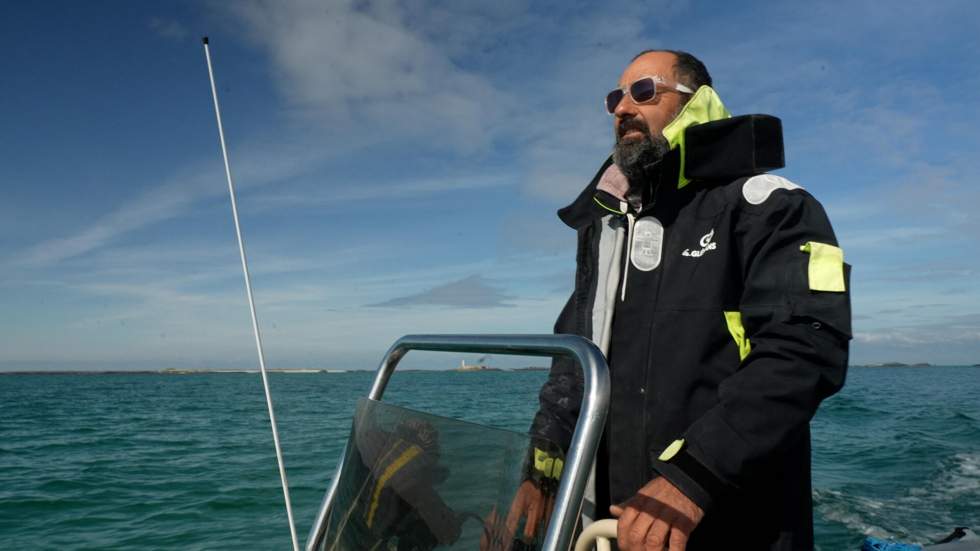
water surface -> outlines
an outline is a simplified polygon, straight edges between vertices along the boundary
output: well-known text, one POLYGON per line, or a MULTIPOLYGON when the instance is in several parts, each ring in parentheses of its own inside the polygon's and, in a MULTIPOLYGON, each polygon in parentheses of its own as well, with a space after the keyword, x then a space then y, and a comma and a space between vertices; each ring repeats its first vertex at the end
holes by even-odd
MULTIPOLYGON (((257 374, 205 374, 183 375, 134 374, 130 375, 0 375, 0 549, 287 549, 290 542, 261 384, 257 374)), ((955 526, 980 526, 980 388, 978 368, 852 368, 845 391, 825 403, 813 423, 816 538, 822 550, 858 549, 865 534, 928 542, 946 534, 955 526)), ((299 533, 305 538, 349 430, 356 399, 368 393, 372 373, 271 374, 270 376, 299 533)), ((540 372, 451 373, 409 372, 394 375, 385 400, 443 415, 514 430, 525 430, 536 407, 536 393, 547 374, 540 372)))

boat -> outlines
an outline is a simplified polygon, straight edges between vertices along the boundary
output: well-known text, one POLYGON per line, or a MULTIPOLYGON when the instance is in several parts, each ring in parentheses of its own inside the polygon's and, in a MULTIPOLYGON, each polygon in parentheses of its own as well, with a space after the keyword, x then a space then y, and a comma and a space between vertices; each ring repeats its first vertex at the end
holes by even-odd
POLYGON ((496 371, 502 371, 501 369, 488 366, 486 362, 490 356, 486 355, 478 359, 475 364, 467 364, 465 360, 461 360, 460 367, 454 370, 458 372, 473 372, 496 371))

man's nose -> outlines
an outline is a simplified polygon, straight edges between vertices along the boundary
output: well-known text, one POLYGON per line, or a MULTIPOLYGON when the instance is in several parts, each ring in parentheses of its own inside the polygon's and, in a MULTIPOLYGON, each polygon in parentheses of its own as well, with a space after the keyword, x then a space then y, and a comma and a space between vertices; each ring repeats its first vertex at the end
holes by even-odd
POLYGON ((637 114, 636 106, 629 95, 624 95, 622 99, 619 102, 614 110, 614 114, 617 119, 621 120, 633 117, 637 114))

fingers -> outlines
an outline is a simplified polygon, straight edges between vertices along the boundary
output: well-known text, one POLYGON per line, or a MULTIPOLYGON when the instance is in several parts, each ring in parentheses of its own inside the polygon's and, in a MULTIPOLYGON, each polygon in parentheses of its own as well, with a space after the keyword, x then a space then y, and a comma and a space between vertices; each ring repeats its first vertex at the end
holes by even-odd
POLYGON ((663 551, 667 542, 668 533, 670 530, 670 525, 661 518, 656 518, 651 524, 645 536, 642 549, 646 551, 663 551))
POLYGON ((669 547, 670 551, 685 551, 687 542, 689 537, 687 533, 675 525, 670 533, 669 542, 669 547))
POLYGON ((505 541, 512 540, 516 532, 521 518, 527 513, 528 505, 528 497, 524 491, 520 490, 514 500, 508 513, 504 526, 504 531, 505 541))
POLYGON ((484 524, 483 531, 481 535, 480 546, 480 551, 493 551, 495 546, 495 537, 499 523, 499 519, 496 507, 494 507, 488 516, 484 520, 484 524))
POLYGON ((628 551, 630 543, 629 532, 631 530, 633 521, 639 514, 638 509, 631 505, 629 500, 622 509, 617 525, 617 541, 619 546, 628 551))
MULTIPOLYGON (((628 526, 621 528, 625 533, 627 539, 618 541, 627 541, 627 549, 633 550, 650 549, 658 549, 656 548, 645 547, 648 537, 648 533, 653 525, 662 522, 647 511, 641 511, 636 516, 632 518, 632 522, 628 526)), ((620 517, 621 526, 624 518, 620 517)))
MULTIPOLYGON (((664 551, 670 537, 678 537, 673 535, 671 515, 665 510, 662 503, 644 496, 635 496, 623 504, 611 506, 609 511, 619 517, 617 525, 617 544, 622 551, 664 551)), ((683 532, 680 535, 686 543, 686 536, 683 532)), ((675 551, 673 546, 670 551, 675 551)))
POLYGON ((508 534, 502 517, 498 515, 496 507, 494 507, 490 514, 486 517, 480 543, 480 551, 510 551, 513 541, 513 533, 508 534))
POLYGON ((550 494, 547 498, 545 505, 545 516, 544 521, 542 525, 545 529, 550 525, 552 514, 554 507, 554 496, 550 494))
POLYGON ((530 502, 527 509, 527 516, 523 533, 525 542, 529 542, 532 541, 535 535, 538 523, 542 516, 543 501, 540 496, 536 496, 529 499, 530 502))
POLYGON ((704 511, 679 490, 665 479, 658 477, 646 485, 627 501, 610 507, 610 513, 619 519, 617 525, 618 546, 623 551, 664 551, 668 543, 670 551, 685 551, 691 533, 701 521, 704 516, 704 511))

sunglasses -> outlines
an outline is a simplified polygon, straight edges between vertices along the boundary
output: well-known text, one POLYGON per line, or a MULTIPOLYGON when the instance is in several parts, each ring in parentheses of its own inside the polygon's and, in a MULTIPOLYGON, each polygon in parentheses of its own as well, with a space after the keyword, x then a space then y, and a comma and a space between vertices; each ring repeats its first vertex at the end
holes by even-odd
POLYGON ((662 77, 656 76, 644 76, 635 81, 627 87, 615 89, 608 93, 605 100, 605 105, 606 109, 609 114, 614 114, 615 110, 624 97, 628 95, 635 104, 642 104, 650 102, 655 98, 658 92, 658 84, 664 87, 668 90, 673 90, 681 93, 690 94, 695 92, 688 87, 677 83, 672 84, 665 81, 662 77))

